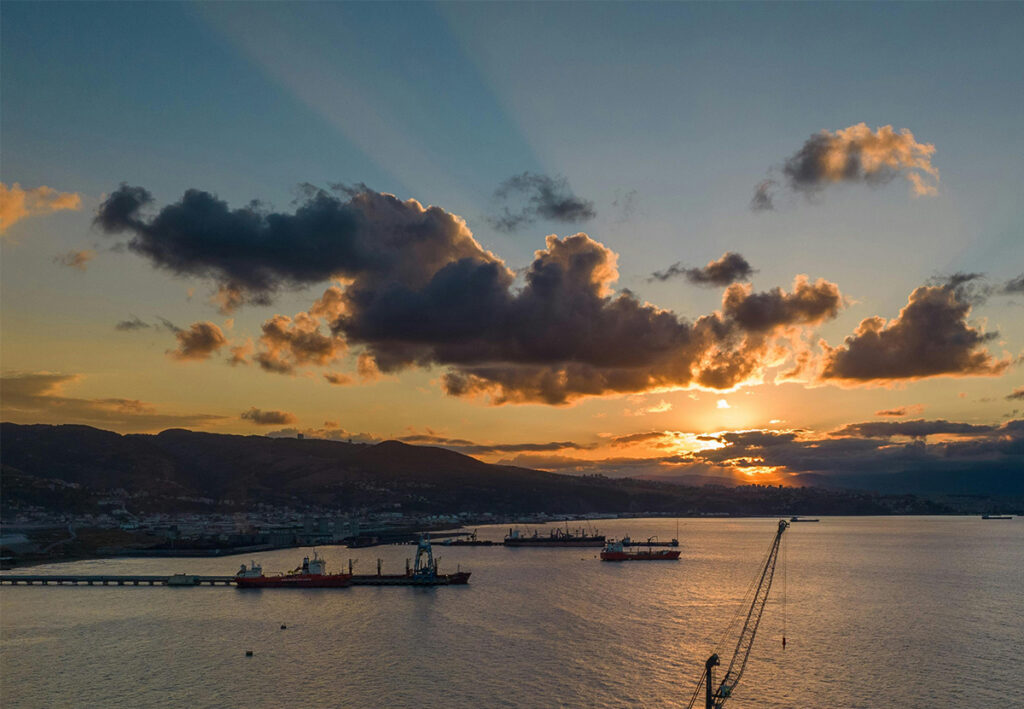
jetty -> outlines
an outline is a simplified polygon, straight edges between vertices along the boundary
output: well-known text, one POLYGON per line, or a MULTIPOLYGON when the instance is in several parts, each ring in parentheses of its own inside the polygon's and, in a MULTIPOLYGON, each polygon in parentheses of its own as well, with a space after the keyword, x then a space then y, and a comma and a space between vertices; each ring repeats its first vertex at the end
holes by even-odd
POLYGON ((229 586, 235 583, 233 576, 208 576, 188 574, 156 575, 61 575, 54 574, 38 575, 14 574, 0 574, 0 585, 35 585, 112 586, 199 586, 203 585, 214 586, 220 585, 229 586))

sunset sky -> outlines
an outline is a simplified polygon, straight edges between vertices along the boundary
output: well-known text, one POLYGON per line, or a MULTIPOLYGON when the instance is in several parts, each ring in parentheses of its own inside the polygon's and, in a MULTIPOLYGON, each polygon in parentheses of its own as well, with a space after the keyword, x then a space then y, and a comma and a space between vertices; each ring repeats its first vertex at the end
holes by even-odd
POLYGON ((726 475, 783 483, 790 474, 986 466, 1012 470, 1024 457, 1024 41, 1024 4, 645 4, 3 3, 0 84, 3 420, 21 423, 79 423, 122 432, 156 432, 167 428, 441 444, 491 462, 612 475, 726 475))

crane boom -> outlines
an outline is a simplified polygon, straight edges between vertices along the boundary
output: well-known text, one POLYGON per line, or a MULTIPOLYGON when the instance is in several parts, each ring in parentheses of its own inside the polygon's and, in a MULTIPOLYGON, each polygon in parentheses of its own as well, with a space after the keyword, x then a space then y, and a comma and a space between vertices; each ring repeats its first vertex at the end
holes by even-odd
MULTIPOLYGON (((768 597, 773 578, 783 533, 790 524, 785 520, 780 520, 776 534, 771 545, 766 559, 761 569, 754 595, 738 640, 726 670, 717 688, 714 685, 714 667, 721 665, 718 654, 711 655, 705 663, 705 672, 701 680, 705 685, 705 709, 720 709, 736 687, 745 669, 768 597)), ((700 684, 689 702, 691 707, 699 694, 700 684)))

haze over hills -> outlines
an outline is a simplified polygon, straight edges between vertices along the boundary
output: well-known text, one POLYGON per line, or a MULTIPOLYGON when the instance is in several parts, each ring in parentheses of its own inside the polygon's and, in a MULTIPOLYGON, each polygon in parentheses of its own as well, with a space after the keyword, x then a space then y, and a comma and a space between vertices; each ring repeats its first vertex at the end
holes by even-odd
MULTIPOLYGON (((463 512, 509 514, 538 511, 573 514, 597 512, 687 514, 715 513, 752 514, 843 514, 954 510, 924 505, 916 507, 862 492, 828 490, 825 486, 800 488, 693 486, 691 479, 650 480, 570 475, 485 463, 463 454, 441 448, 387 441, 375 444, 321 440, 214 434, 172 429, 156 434, 120 434, 80 425, 19 425, 5 422, 0 425, 5 513, 27 505, 71 513, 92 510, 100 499, 114 495, 130 500, 130 507, 140 512, 244 510, 262 505, 345 510, 393 509, 405 512, 463 512)), ((1020 495, 1020 490, 1009 485, 1020 477, 997 472, 973 477, 982 486, 1001 480, 994 493, 963 491, 965 475, 940 481, 953 487, 935 493, 1020 495)), ((902 493, 900 480, 922 487, 936 483, 912 472, 877 480, 881 493, 902 493)))

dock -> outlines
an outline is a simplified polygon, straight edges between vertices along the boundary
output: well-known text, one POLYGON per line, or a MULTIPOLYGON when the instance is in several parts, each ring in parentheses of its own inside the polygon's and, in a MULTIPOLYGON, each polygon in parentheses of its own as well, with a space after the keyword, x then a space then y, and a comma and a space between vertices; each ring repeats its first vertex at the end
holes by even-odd
POLYGON ((234 576, 206 576, 186 574, 160 575, 44 575, 0 574, 0 585, 39 585, 138 586, 199 586, 204 585, 215 586, 219 585, 228 586, 234 585, 234 576))

